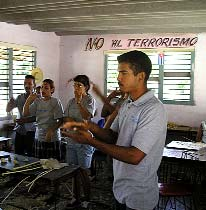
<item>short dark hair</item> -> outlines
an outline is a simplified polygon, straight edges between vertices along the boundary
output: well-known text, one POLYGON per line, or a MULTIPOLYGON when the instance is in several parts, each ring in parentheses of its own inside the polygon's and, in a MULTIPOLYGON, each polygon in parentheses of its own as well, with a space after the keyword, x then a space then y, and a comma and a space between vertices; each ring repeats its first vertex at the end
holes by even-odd
POLYGON ((129 64, 134 74, 135 75, 136 75, 141 72, 145 72, 146 76, 145 79, 145 83, 149 78, 150 74, 152 70, 152 64, 150 58, 144 52, 136 50, 132 51, 130 51, 123 54, 117 57, 118 63, 120 63, 124 62, 129 64))
POLYGON ((44 79, 43 82, 44 84, 44 82, 49 84, 51 89, 53 88, 54 89, 52 93, 53 94, 55 89, 54 82, 53 80, 49 79, 44 79))
POLYGON ((32 75, 25 75, 25 79, 33 79, 34 85, 35 83, 35 77, 32 75))
POLYGON ((78 75, 72 79, 74 80, 73 81, 82 83, 86 88, 86 90, 87 92, 90 88, 90 81, 88 77, 89 76, 83 75, 78 75))

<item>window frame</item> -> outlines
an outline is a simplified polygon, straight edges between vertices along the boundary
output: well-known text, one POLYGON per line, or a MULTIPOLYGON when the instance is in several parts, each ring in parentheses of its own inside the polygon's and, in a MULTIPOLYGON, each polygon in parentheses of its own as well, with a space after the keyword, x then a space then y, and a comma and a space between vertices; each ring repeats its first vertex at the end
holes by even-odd
MULTIPOLYGON (((163 65, 159 65, 159 75, 158 79, 150 76, 150 77, 148 81, 154 80, 152 81, 158 81, 158 92, 157 96, 160 101, 165 104, 184 105, 194 105, 194 79, 195 59, 195 49, 193 48, 169 48, 165 49, 139 49, 147 54, 151 53, 155 53, 170 52, 191 52, 191 57, 190 62, 191 60, 190 67, 190 74, 189 72, 190 78, 190 90, 190 94, 187 94, 190 96, 188 101, 183 101, 182 97, 182 101, 177 99, 173 100, 169 100, 163 99, 163 93, 164 83, 163 85, 164 79, 164 63, 163 65)), ((105 95, 108 95, 108 90, 107 92, 108 86, 108 77, 107 79, 108 73, 107 75, 108 69, 108 58, 109 54, 121 54, 129 51, 131 50, 108 50, 110 51, 105 51, 104 56, 104 73, 105 77, 104 86, 104 91, 105 95)), ((172 74, 175 74, 175 70, 174 73, 172 74)))
MULTIPOLYGON (((13 75, 21 76, 20 80, 22 80, 22 75, 23 76, 29 73, 31 73, 31 70, 36 67, 36 61, 37 53, 35 48, 31 47, 18 45, 5 43, 5 44, 0 42, 0 47, 4 47, 8 54, 7 58, 4 60, 8 63, 4 65, 6 66, 7 65, 6 69, 5 69, 7 73, 4 75, 8 75, 8 77, 5 82, 0 82, 2 86, 0 88, 5 88, 5 93, 7 90, 7 94, 4 97, 8 99, 0 99, 3 101, 8 101, 6 102, 7 104, 9 100, 13 95, 14 97, 14 92, 23 91, 23 90, 20 86, 20 89, 14 89, 12 85, 16 85, 16 83, 14 83, 14 79, 13 75), (25 61, 31 63, 31 65, 23 64, 23 59, 21 60, 16 60, 18 63, 18 61, 22 61, 22 63, 14 65, 14 59, 19 56, 25 58, 25 61), (31 55, 21 55, 22 52, 28 53, 31 55), (15 51, 20 53, 20 55, 14 55, 15 51), (18 74, 18 71, 25 71, 25 73, 22 73, 18 74), (19 66, 23 68, 17 69, 15 68, 19 66)), ((8 119, 10 119, 10 113, 7 113, 5 109, 5 115, 1 115, 4 111, 3 110, 0 116, 0 121, 8 119)), ((15 109, 12 113, 16 114, 16 113, 15 109)), ((18 95, 18 93, 15 94, 18 95)))

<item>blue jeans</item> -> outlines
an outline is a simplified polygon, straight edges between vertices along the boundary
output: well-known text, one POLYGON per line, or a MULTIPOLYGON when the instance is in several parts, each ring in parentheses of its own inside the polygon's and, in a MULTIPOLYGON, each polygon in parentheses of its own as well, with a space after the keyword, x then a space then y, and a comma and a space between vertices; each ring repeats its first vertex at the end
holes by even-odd
POLYGON ((66 158, 68 164, 72 164, 81 166, 83 168, 90 168, 91 166, 92 156, 94 152, 94 148, 92 146, 84 144, 68 143, 67 147, 67 151, 66 158))

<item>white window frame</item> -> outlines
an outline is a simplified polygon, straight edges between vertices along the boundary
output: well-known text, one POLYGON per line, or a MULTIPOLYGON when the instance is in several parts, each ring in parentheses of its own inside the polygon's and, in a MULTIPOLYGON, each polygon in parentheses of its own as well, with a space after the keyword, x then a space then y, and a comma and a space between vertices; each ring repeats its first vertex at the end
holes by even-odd
MULTIPOLYGON (((0 120, 4 120, 8 118, 9 114, 6 112, 6 108, 5 106, 8 102, 9 98, 13 97, 15 98, 20 94, 25 92, 24 87, 24 81, 25 75, 30 74, 31 74, 31 70, 36 67, 36 48, 29 46, 25 46, 6 43, 4 43, 0 42, 0 58, 3 64, 0 67, 1 74, 0 79, 0 91, 2 92, 0 97, 1 103, 1 107, 0 120)), ((13 114, 17 114, 17 110, 15 109, 14 108, 13 114)))
MULTIPOLYGON (((194 95, 193 97, 194 89, 194 61, 195 53, 194 48, 179 48, 177 49, 171 48, 167 49, 140 49, 144 52, 151 58, 153 66, 152 72, 148 81, 148 88, 155 90, 155 95, 165 104, 190 105, 194 105, 194 95), (175 65, 170 64, 173 56, 177 54, 175 61, 177 64, 179 61, 179 64, 175 65), (160 55, 163 55, 163 63, 161 63, 160 55), (166 93, 166 88, 170 87, 172 90, 168 89, 168 96, 166 93), (176 67, 170 70, 169 67, 174 66, 176 67), (165 84, 171 82, 171 84, 167 85, 165 84), (180 85, 185 82, 185 85, 180 85), (154 62, 154 56, 156 60, 154 62)), ((121 51, 115 50, 117 51, 105 51, 105 86, 104 90, 107 95, 113 90, 118 87, 117 78, 118 73, 117 71, 118 63, 115 57, 116 56, 129 51, 127 50, 121 51), (111 73, 113 73, 113 80, 112 78, 111 73), (110 55, 115 55, 113 58, 110 55), (112 84, 113 81, 115 82, 112 84)))

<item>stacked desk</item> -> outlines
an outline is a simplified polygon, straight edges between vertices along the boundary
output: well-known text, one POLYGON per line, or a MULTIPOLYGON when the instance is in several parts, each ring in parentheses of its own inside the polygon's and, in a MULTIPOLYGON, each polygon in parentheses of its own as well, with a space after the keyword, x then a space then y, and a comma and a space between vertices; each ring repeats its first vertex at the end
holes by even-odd
POLYGON ((173 140, 180 140, 180 139, 184 141, 187 141, 187 139, 194 141, 195 141, 198 129, 199 128, 194 127, 184 126, 176 126, 172 127, 168 126, 167 131, 167 135, 166 144, 170 143, 173 140))
POLYGON ((205 157, 199 156, 201 155, 200 151, 202 150, 205 151, 206 145, 206 144, 202 143, 187 142, 179 141, 173 141, 167 145, 164 149, 163 156, 163 161, 168 161, 175 162, 180 165, 184 165, 185 168, 187 168, 185 176, 188 176, 192 182, 195 186, 193 197, 195 208, 197 210, 205 210, 206 208, 206 180, 205 176, 206 172, 206 161, 205 157))

